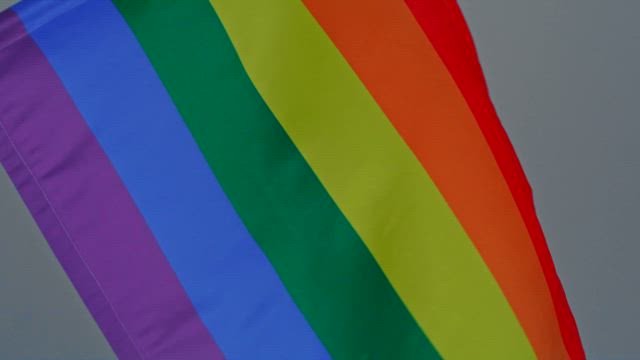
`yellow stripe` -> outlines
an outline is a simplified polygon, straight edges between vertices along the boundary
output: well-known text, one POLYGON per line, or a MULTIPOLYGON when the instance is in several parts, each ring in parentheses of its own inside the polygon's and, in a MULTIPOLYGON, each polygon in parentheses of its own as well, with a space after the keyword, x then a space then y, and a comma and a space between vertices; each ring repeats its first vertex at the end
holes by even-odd
POLYGON ((284 0, 211 0, 230 36, 250 77, 260 93, 335 201, 364 241, 419 324, 445 359, 518 359, 535 358, 533 351, 515 316, 492 275, 430 178, 338 51, 300 1, 284 0))

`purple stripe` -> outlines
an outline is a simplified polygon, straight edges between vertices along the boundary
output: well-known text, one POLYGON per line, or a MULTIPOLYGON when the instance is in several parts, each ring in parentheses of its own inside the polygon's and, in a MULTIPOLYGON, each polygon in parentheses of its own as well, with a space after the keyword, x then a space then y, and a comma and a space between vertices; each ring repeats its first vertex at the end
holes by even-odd
POLYGON ((200 319, 123 184, 51 67, 13 12, 0 13, 0 38, 12 40, 0 45, 0 158, 56 255, 118 356, 123 359, 222 359, 222 355, 200 319))

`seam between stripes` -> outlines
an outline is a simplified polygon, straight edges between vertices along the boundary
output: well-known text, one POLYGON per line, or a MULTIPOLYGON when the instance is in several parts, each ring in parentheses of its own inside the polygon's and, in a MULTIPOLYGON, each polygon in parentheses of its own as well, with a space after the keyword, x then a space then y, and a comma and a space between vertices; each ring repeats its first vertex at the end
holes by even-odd
MULTIPOLYGON (((9 42, 5 44, 5 46, 0 47, 0 50, 3 50, 11 46, 15 43, 21 40, 22 38, 31 36, 30 34, 34 32, 43 26, 46 25, 52 21, 81 5, 85 4, 87 0, 83 0, 78 2, 78 3, 62 12, 48 19, 34 28, 29 31, 25 31, 22 35, 16 37, 9 42)), ((0 12, 1 13, 8 12, 12 12, 17 15, 22 24, 22 20, 13 6, 0 12)), ((5 130, 4 132, 9 136, 5 130)))
POLYGON ((128 331, 114 307, 112 303, 106 295, 100 283, 91 269, 83 257, 58 214, 36 176, 27 162, 21 154, 2 121, 0 119, 0 129, 5 135, 11 147, 17 156, 19 160, 24 166, 33 180, 50 210, 63 231, 64 235, 70 243, 75 254, 80 260, 93 279, 102 296, 109 306, 111 310, 139 357, 143 360, 145 359, 137 345, 128 331))

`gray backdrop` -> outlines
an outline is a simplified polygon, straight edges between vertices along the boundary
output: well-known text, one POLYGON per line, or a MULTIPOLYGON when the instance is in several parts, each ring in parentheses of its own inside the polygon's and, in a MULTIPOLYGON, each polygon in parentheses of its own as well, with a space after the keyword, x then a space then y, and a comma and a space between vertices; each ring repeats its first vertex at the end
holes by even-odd
MULTIPOLYGON (((637 86, 640 82, 640 26, 635 19, 640 12, 640 0, 460 0, 461 4, 475 38, 493 99, 533 186, 538 212, 560 275, 577 320, 590 359, 640 359, 640 310, 639 265, 636 260, 640 252, 636 226, 640 212, 640 141, 640 112, 637 86)), ((0 359, 113 359, 113 354, 52 254, 4 172, 0 169, 0 359)), ((14 1, 0 0, 0 7, 14 1)))

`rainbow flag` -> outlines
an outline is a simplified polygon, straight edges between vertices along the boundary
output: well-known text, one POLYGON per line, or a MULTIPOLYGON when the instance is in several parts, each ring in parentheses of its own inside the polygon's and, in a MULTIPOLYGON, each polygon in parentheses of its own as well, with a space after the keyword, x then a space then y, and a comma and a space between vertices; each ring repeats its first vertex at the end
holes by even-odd
POLYGON ((0 158, 52 249, 116 354, 123 359, 510 359, 584 359, 584 354, 577 329, 535 213, 530 187, 492 105, 469 33, 455 0, 27 0, 0 14, 0 158))

